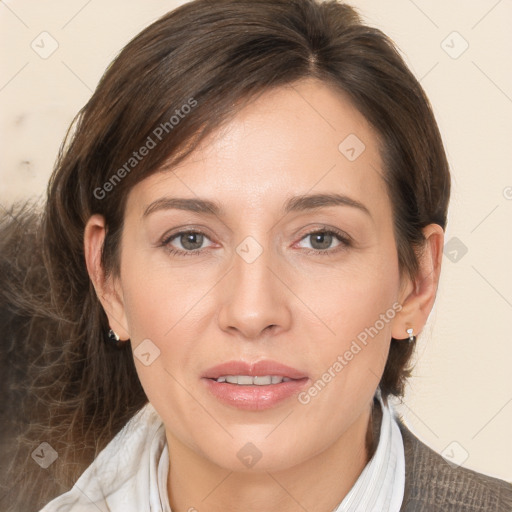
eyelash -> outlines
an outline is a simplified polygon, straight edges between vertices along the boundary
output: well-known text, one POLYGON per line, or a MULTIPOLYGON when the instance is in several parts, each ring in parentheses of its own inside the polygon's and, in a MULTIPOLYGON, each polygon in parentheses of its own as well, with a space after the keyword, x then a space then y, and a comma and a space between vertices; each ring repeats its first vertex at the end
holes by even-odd
MULTIPOLYGON (((310 236, 318 234, 325 234, 334 235, 341 244, 333 249, 320 250, 310 249, 306 249, 306 254, 310 254, 326 256, 332 256, 339 252, 352 246, 352 241, 348 235, 341 231, 331 228, 322 228, 305 234, 299 241, 301 241, 310 236)), ((173 234, 163 240, 161 244, 167 251, 170 255, 185 256, 194 256, 204 251, 206 249, 199 249, 188 251, 184 251, 171 247, 169 243, 182 235, 195 234, 203 235, 208 238, 204 232, 193 230, 185 230, 173 234)))

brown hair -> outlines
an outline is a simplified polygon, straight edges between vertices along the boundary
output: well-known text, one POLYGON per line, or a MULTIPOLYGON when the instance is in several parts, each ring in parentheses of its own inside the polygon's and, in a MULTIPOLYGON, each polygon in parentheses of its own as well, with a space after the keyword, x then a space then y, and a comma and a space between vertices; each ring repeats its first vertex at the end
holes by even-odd
MULTIPOLYGON (((400 270, 414 277, 418 269, 418 254, 424 240, 421 229, 432 222, 445 228, 450 188, 449 170, 441 138, 427 97, 391 42, 380 30, 364 25, 353 8, 332 0, 194 0, 163 16, 129 42, 106 71, 90 100, 79 114, 62 147, 50 183, 41 221, 29 212, 11 212, 18 220, 5 223, 11 231, 1 245, 11 245, 1 263, 9 286, 3 287, 4 306, 17 321, 11 324, 11 339, 20 340, 16 357, 21 372, 30 385, 23 422, 30 425, 20 441, 20 458, 28 461, 32 475, 23 493, 17 486, 14 494, 28 496, 24 510, 41 505, 68 488, 96 455, 147 400, 137 376, 129 344, 121 351, 104 342, 109 326, 86 270, 83 248, 84 225, 93 213, 103 214, 108 228, 103 250, 103 263, 107 272, 118 272, 118 250, 127 193, 133 186, 163 166, 178 163, 191 152, 204 137, 233 117, 246 103, 267 90, 313 77, 346 93, 380 136, 385 179, 392 204, 400 270), (44 440, 59 453, 59 459, 46 470, 40 470, 28 456, 44 440), (142 158, 136 158, 133 152, 148 144, 149 137, 156 145, 142 158), (31 251, 15 251, 17 240, 31 251), (22 252, 26 261, 19 265, 22 252)), ((381 383, 382 395, 402 394, 413 346, 393 341, 381 383)))

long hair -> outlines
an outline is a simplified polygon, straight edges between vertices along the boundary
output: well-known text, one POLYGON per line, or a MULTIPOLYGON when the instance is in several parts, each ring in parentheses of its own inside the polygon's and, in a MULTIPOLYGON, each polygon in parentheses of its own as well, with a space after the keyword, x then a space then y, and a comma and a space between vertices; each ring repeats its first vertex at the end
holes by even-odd
MULTIPOLYGON (((109 325, 86 270, 83 245, 84 226, 92 213, 104 215, 107 227, 101 260, 107 273, 119 273, 119 247, 127 194, 134 185, 165 166, 171 167, 190 154, 205 137, 234 117, 247 102, 271 89, 312 77, 343 91, 378 133, 385 178, 392 207, 400 271, 416 277, 419 255, 424 239, 421 229, 432 222, 445 228, 450 189, 449 169, 439 131, 427 98, 390 39, 379 30, 364 25, 354 9, 333 0, 194 0, 163 16, 129 42, 106 71, 89 101, 77 116, 61 148, 40 214, 34 207, 12 209, 2 217, 0 310, 6 319, 5 364, 12 366, 11 404, 23 400, 24 408, 13 407, 12 430, 24 430, 17 440, 18 450, 1 506, 10 504, 12 510, 35 510, 70 487, 88 464, 147 400, 137 376, 129 343, 120 351, 104 342, 109 325), (31 455, 44 441, 59 455, 53 464, 43 470, 31 455)), ((392 342, 381 384, 382 396, 402 394, 413 348, 408 344, 392 342)))

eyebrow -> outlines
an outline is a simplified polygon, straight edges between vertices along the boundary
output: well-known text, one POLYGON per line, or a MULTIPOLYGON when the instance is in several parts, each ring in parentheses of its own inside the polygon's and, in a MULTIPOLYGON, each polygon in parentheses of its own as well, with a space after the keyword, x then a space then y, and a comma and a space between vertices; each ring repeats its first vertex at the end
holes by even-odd
MULTIPOLYGON (((371 218, 371 213, 364 204, 345 195, 332 193, 329 194, 323 193, 322 194, 302 195, 294 196, 286 200, 282 210, 283 214, 294 212, 314 210, 326 207, 337 206, 346 206, 355 208, 363 212, 371 218)), ((171 209, 176 209, 211 215, 221 217, 225 215, 223 207, 217 202, 205 199, 189 198, 180 198, 164 197, 153 202, 144 210, 143 217, 146 217, 152 213, 157 211, 171 209)))

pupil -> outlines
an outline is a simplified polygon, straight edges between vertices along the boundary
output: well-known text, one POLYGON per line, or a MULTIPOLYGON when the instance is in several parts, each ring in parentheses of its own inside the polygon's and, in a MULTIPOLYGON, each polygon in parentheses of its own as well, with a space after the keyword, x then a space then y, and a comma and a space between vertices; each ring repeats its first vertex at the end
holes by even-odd
POLYGON ((313 235, 313 239, 314 239, 316 243, 317 239, 320 243, 320 247, 317 248, 322 248, 324 249, 329 247, 332 236, 332 235, 325 233, 320 233, 318 234, 313 235))
POLYGON ((182 243, 184 247, 193 250, 201 247, 202 243, 202 235, 198 233, 189 233, 187 234, 182 236, 182 243), (194 240, 196 237, 200 237, 199 239, 199 243, 196 241, 194 244, 194 240), (191 247, 186 244, 190 244, 193 246, 191 247), (198 245, 195 248, 194 245, 198 245))

